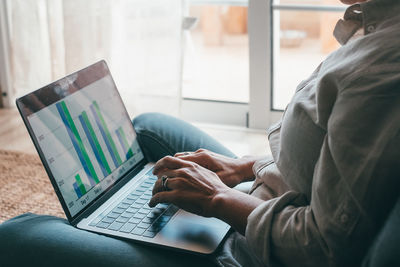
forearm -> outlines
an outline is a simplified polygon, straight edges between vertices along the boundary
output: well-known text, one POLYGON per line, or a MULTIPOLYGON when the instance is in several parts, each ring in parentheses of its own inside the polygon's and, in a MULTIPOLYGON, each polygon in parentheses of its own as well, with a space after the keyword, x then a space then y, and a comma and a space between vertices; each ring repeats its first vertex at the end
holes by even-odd
POLYGON ((251 212, 257 207, 265 201, 252 196, 233 189, 228 189, 223 192, 219 192, 214 198, 213 203, 214 216, 226 222, 232 226, 235 230, 244 235, 246 229, 247 223, 247 219, 251 212))

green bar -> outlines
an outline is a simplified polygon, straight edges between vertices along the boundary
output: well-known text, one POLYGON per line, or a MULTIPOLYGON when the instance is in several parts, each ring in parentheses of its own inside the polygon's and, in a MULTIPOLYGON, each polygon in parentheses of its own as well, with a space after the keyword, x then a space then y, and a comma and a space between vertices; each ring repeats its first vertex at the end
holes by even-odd
POLYGON ((74 123, 67 107, 64 101, 62 101, 61 104, 62 107, 72 131, 76 138, 80 149, 81 150, 84 157, 86 163, 93 178, 97 185, 98 182, 99 184, 99 180, 92 164, 87 153, 80 136, 74 123))
POLYGON ((118 130, 119 130, 120 134, 122 137, 122 139, 126 147, 129 148, 128 151, 127 155, 128 155, 129 158, 133 156, 133 153, 131 147, 128 143, 124 132, 121 126, 118 130))
POLYGON ((84 184, 83 184, 79 174, 78 173, 75 177, 76 181, 82 195, 82 197, 85 193, 86 195, 86 190, 84 184))
POLYGON ((109 175, 111 172, 111 170, 106 159, 103 151, 102 148, 99 143, 92 126, 85 111, 83 111, 82 114, 82 116, 89 130, 90 134, 94 141, 96 147, 99 152, 101 160, 103 164, 109 175))
POLYGON ((98 116, 105 131, 107 137, 109 141, 115 156, 119 165, 123 163, 122 162, 117 150, 114 142, 109 131, 104 119, 101 113, 98 105, 96 101, 93 101, 93 105, 95 106, 96 112, 98 116))

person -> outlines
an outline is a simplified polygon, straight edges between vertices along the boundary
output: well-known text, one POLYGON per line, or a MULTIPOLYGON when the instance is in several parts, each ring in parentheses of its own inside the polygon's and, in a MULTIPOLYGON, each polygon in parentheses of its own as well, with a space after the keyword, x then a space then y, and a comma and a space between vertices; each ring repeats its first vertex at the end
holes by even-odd
POLYGON ((150 207, 162 202, 173 203, 184 209, 203 216, 219 218, 230 224, 234 230, 228 237, 219 251, 211 259, 144 246, 75 229, 64 220, 52 217, 28 214, 22 215, 0 225, 0 262, 10 265, 26 264, 119 266, 131 265, 154 266, 220 265, 227 266, 359 266, 399 197, 400 144, 400 3, 395 0, 340 0, 351 5, 336 26, 334 35, 343 46, 328 56, 309 77, 299 85, 280 122, 269 129, 269 140, 272 156, 264 158, 245 157, 239 158, 203 132, 180 120, 161 114, 144 114, 134 119, 133 124, 138 135, 138 140, 149 158, 157 161, 154 172, 159 178, 154 187, 150 207), (232 189, 235 185, 251 180, 255 181, 248 194, 232 189))

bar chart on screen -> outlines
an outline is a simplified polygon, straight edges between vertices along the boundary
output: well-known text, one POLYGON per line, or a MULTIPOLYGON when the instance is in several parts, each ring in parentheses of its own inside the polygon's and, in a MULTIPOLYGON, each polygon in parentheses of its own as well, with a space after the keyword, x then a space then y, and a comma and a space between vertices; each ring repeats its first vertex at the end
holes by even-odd
POLYGON ((110 81, 102 79, 34 114, 29 117, 30 122, 53 175, 69 209, 76 212, 118 180, 127 170, 143 158, 130 120, 127 115, 121 100, 117 92, 112 90, 103 90, 110 81))

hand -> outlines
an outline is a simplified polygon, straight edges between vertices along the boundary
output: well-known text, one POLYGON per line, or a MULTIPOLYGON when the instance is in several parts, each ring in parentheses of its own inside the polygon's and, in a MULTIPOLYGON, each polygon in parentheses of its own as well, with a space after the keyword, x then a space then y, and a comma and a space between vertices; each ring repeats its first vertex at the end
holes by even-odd
POLYGON ((172 203, 185 210, 193 213, 207 217, 215 217, 225 221, 241 233, 244 234, 246 228, 248 215, 259 205, 263 203, 262 200, 236 190, 230 188, 222 182, 220 178, 213 172, 201 166, 194 162, 184 160, 178 157, 167 156, 158 161, 155 166, 153 173, 160 178, 164 175, 168 177, 167 184, 168 191, 164 191, 162 184, 162 179, 158 179, 155 184, 153 190, 153 196, 149 203, 149 207, 153 207, 159 203, 172 203))
POLYGON ((153 190, 153 196, 148 205, 152 207, 159 203, 172 203, 187 211, 207 217, 216 216, 214 208, 214 200, 217 195, 224 192, 229 189, 218 177, 215 173, 193 162, 183 160, 175 157, 167 156, 158 161, 155 166, 153 173, 159 177, 168 176, 167 186, 170 191, 164 191, 161 179, 156 180, 153 190))
POLYGON ((233 187, 242 182, 253 179, 254 177, 252 170, 255 158, 246 157, 242 158, 233 158, 227 157, 204 149, 200 149, 194 152, 183 152, 175 154, 175 157, 188 161, 194 162, 207 169, 212 171, 216 173, 223 183, 224 182, 228 187, 233 187))

